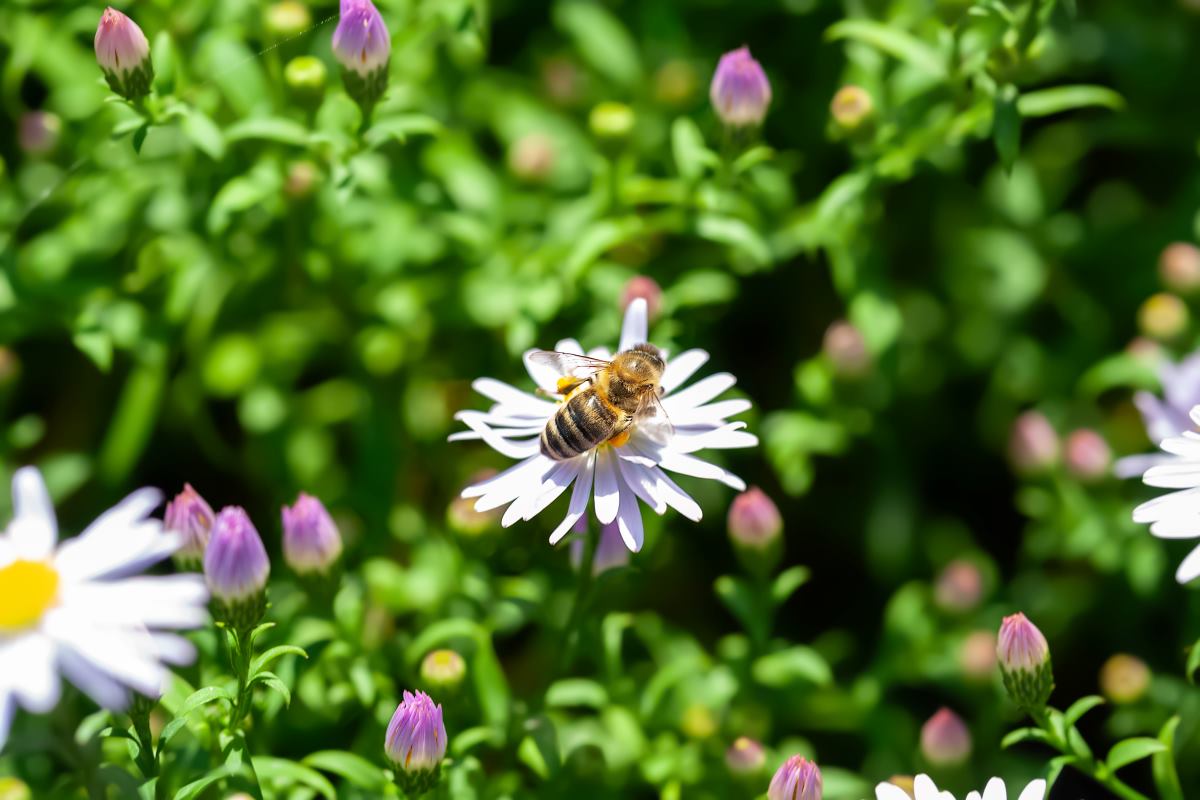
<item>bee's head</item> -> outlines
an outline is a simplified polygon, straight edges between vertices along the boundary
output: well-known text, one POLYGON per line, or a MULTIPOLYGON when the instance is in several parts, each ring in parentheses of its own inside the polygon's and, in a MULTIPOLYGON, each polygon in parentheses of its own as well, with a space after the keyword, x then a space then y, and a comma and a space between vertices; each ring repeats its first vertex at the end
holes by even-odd
POLYGON ((660 380, 665 367, 665 363, 661 356, 661 352, 652 345, 643 343, 634 346, 621 354, 620 372, 623 378, 630 382, 656 388, 660 380))

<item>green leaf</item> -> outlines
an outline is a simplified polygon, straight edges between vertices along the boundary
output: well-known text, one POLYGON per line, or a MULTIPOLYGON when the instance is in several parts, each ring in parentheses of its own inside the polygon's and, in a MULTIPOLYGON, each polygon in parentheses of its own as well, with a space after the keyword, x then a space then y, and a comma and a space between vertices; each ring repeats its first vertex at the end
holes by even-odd
POLYGON ((290 705, 291 696, 291 692, 286 683, 273 672, 263 671, 253 676, 247 685, 261 684, 266 688, 274 690, 283 696, 285 705, 290 705))
POLYGON ((138 788, 138 794, 139 800, 157 800, 158 796, 158 777, 156 776, 142 783, 138 788))
POLYGON ((1049 763, 1049 768, 1045 777, 1047 793, 1052 789, 1063 769, 1067 766, 1077 763, 1080 760, 1074 756, 1068 755, 1064 755, 1053 758, 1049 763))
POLYGON ((732 164, 732 169, 735 174, 742 174, 760 164, 765 163, 774 157, 775 151, 771 148, 765 145, 757 145, 743 152, 732 164))
POLYGON ((827 661, 813 648, 802 645, 797 645, 759 658, 752 665, 752 676, 762 685, 773 688, 783 688, 799 682, 806 682, 821 686, 831 685, 833 678, 832 671, 827 661))
POLYGON ((718 243, 727 245, 741 251, 757 265, 762 266, 770 263, 772 258, 771 250, 767 242, 760 233, 743 220, 739 218, 709 213, 699 216, 696 221, 696 233, 701 237, 718 243))
POLYGON ((1134 737, 1117 743, 1110 751, 1106 759, 1106 764, 1110 770, 1115 771, 1127 765, 1164 751, 1168 750, 1167 745, 1157 739, 1146 737, 1134 737))
POLYGON ((309 657, 304 649, 293 645, 278 645, 267 650, 255 658, 249 674, 254 675, 261 671, 278 659, 285 655, 297 655, 306 659, 309 657))
POLYGON ((1195 674, 1200 668, 1200 639, 1191 648, 1187 661, 1185 671, 1185 675, 1190 683, 1195 683, 1195 674))
POLYGON ((757 641, 766 639, 766 617, 750 584, 743 578, 732 576, 721 576, 715 582, 714 589, 718 597, 735 618, 740 622, 745 630, 757 641))
POLYGON ((1159 794, 1160 800, 1183 800, 1184 796, 1182 790, 1174 759, 1174 746, 1175 734, 1181 720, 1180 716, 1174 716, 1165 723, 1158 736, 1159 741, 1163 743, 1166 749, 1153 755, 1152 768, 1155 785, 1159 794))
POLYGON ((581 706, 599 709, 608 704, 608 694, 605 688, 595 681, 584 678, 568 678, 557 681, 549 686, 545 694, 545 705, 552 707, 564 707, 581 706))
POLYGON ((132 137, 132 145, 135 153, 140 153, 151 124, 147 122, 135 130, 132 137))
POLYGON ((1029 727, 1023 727, 1012 731, 1005 736, 1001 741, 1001 748, 1006 748, 1023 741, 1030 740, 1045 741, 1049 738, 1047 733, 1039 728, 1029 727))
POLYGON ((192 800, 202 794, 208 787, 229 775, 230 771, 228 767, 221 766, 203 777, 184 786, 175 793, 174 800, 192 800))
POLYGON ((202 152, 215 161, 221 160, 225 154, 226 146, 225 139, 220 129, 213 120, 202 112, 194 108, 189 108, 180 124, 181 129, 190 141, 202 152))
POLYGON ((90 359, 102 373, 110 372, 113 356, 113 350, 112 339, 108 332, 99 330, 76 332, 71 339, 76 348, 90 359))
POLYGON ((946 78, 946 59, 929 45, 909 33, 887 24, 868 19, 847 19, 834 24, 826 31, 826 38, 832 41, 847 39, 861 42, 898 59, 937 78, 946 78))
POLYGON ((371 148, 377 148, 391 139, 405 145, 410 137, 418 135, 436 136, 443 131, 443 125, 439 120, 424 114, 409 113, 390 116, 376 120, 364 135, 364 142, 371 148))
POLYGON ((1022 94, 1017 103, 1017 107, 1022 117, 1041 117, 1081 108, 1098 107, 1114 110, 1122 110, 1126 103, 1120 94, 1106 87, 1091 85, 1068 85, 1032 91, 1022 94))
POLYGON ((1006 85, 997 92, 994 100, 992 136, 1000 161, 1005 170, 1010 170, 1020 152, 1021 116, 1018 109, 1018 96, 1016 88, 1011 85, 1006 85))
POLYGON ((338 775, 353 785, 365 790, 376 792, 382 791, 389 782, 382 769, 357 754, 344 751, 327 750, 313 753, 303 759, 302 763, 311 767, 338 775))
POLYGON ((1093 695, 1086 696, 1074 702, 1064 713, 1064 720, 1065 724, 1068 728, 1072 726, 1089 711, 1106 702, 1103 697, 1093 695))
POLYGON ((555 5, 552 15, 555 26, 570 38, 581 56, 593 69, 623 87, 632 88, 641 82, 643 74, 637 44, 619 19, 599 3, 586 0, 566 0, 555 5))
POLYGON ((463 731, 452 738, 450 748, 454 755, 460 757, 482 744, 486 744, 497 749, 504 746, 504 736, 502 732, 487 726, 477 726, 463 731))
POLYGON ((808 581, 811 575, 811 571, 806 566, 798 565, 785 570, 774 579, 771 588, 771 597, 776 606, 780 605, 787 601, 795 591, 808 581))
POLYGON ((258 755, 253 758, 256 773, 263 781, 277 781, 295 785, 307 786, 330 800, 336 800, 337 794, 335 787, 320 773, 309 767, 287 759, 258 755))
POLYGON ((696 180, 703 175, 706 169, 714 167, 719 164, 719 157, 706 146, 702 133, 694 121, 687 117, 679 117, 673 123, 671 133, 672 153, 678 170, 681 176, 690 181, 696 180))
POLYGON ((261 140, 296 146, 306 146, 309 142, 309 129, 300 123, 284 117, 255 117, 241 120, 229 126, 225 131, 225 139, 229 142, 248 140, 261 140))

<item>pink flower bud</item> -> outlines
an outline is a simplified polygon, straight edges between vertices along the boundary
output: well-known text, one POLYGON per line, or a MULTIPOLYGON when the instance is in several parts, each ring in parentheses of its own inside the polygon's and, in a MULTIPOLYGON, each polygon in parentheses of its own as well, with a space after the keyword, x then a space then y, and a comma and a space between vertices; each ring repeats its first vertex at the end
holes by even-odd
POLYGON ((1160 279, 1169 290, 1186 294, 1200 288, 1200 248, 1185 242, 1176 242, 1167 246, 1161 253, 1158 264, 1160 279))
POLYGON ((260 537, 245 511, 239 507, 225 507, 216 517, 204 560, 204 571, 206 582, 216 603, 219 620, 242 631, 253 627, 261 618, 266 606, 266 586, 270 571, 270 562, 260 537))
POLYGON ((153 71, 147 38, 138 25, 123 13, 109 7, 103 13, 94 38, 94 47, 97 61, 113 91, 129 99, 134 99, 148 94, 153 77, 153 71))
POLYGON ((1065 447, 1065 464, 1071 474, 1083 481, 1094 481, 1104 478, 1109 474, 1112 458, 1111 450, 1103 437, 1092 429, 1077 429, 1067 436, 1065 447))
POLYGON ((871 96, 866 90, 859 86, 853 85, 848 85, 839 89, 832 99, 830 109, 832 117, 839 127, 847 131, 857 130, 872 115, 874 108, 871 96))
POLYGON ((765 763, 766 755, 762 745, 755 740, 745 736, 741 736, 736 739, 726 751, 725 758, 728 769, 735 775, 753 775, 761 771, 765 763))
POLYGON ((944 610, 960 613, 968 611, 976 607, 982 598, 983 590, 983 577, 978 566, 970 561, 960 559, 950 562, 940 573, 936 582, 934 594, 937 605, 944 610))
POLYGON ((1015 469, 1022 474, 1035 474, 1046 471, 1056 463, 1059 455, 1059 443, 1057 435, 1047 418, 1039 411, 1031 410, 1023 413, 1014 420, 1010 435, 1008 450, 1010 459, 1015 469))
POLYGON ((548 135, 538 132, 531 132, 520 137, 510 147, 507 154, 508 167, 515 176, 528 183, 537 183, 545 180, 553 170, 556 159, 556 150, 554 142, 548 135))
POLYGON ((62 121, 56 114, 44 111, 30 111, 21 115, 18 130, 18 144, 25 153, 32 155, 43 155, 53 150, 57 144, 62 130, 62 121))
POLYGON ((283 545, 284 559, 294 572, 301 576, 313 574, 328 574, 342 553, 343 546, 339 530, 320 500, 302 492, 292 507, 282 507, 283 545))
POLYGON ((214 513, 209 505, 190 484, 185 484, 183 489, 167 506, 164 516, 164 528, 181 536, 182 544, 174 555, 175 562, 181 569, 200 570, 209 540, 214 520, 214 513))
POLYGON ((920 739, 922 754, 929 763, 938 766, 950 766, 963 763, 969 756, 972 748, 972 740, 969 730, 961 718, 951 710, 943 707, 932 716, 922 727, 920 739))
POLYGON ((710 99, 719 118, 727 125, 734 127, 759 126, 765 117, 772 98, 770 84, 760 64, 752 56, 748 47, 743 46, 722 56, 713 77, 710 89, 710 99))
POLYGON ((959 649, 958 660, 965 677, 975 681, 983 681, 991 679, 997 664, 997 640, 995 634, 990 631, 980 630, 971 633, 964 639, 959 649))
POLYGON ((663 295, 662 290, 658 283, 648 276, 636 275, 626 283, 621 296, 621 308, 623 313, 633 301, 638 298, 644 299, 647 305, 648 318, 652 320, 656 318, 661 308, 663 295))
POLYGON ((761 549, 767 548, 780 537, 783 527, 783 522, 778 508, 768 496, 757 487, 753 486, 734 499, 730 507, 727 520, 729 535, 739 545, 761 549))
POLYGON ((825 333, 823 343, 823 352, 832 365, 835 373, 840 376, 849 378, 860 377, 868 372, 871 364, 871 357, 868 351, 865 339, 857 327, 845 320, 837 320, 831 324, 825 333))
POLYGON ((435 704, 425 692, 410 693, 406 690, 387 728, 385 739, 385 754, 396 768, 397 778, 405 792, 416 797, 427 791, 437 782, 437 770, 446 754, 447 734, 444 724, 442 707, 435 704))
POLYGON ((822 800, 823 782, 821 774, 816 764, 799 755, 794 755, 783 764, 774 775, 770 783, 767 794, 768 800, 822 800))
POLYGON ((1050 658, 1049 645, 1041 632, 1022 612, 1003 618, 998 638, 997 656, 1005 686, 1014 702, 1024 708, 1043 708, 1054 687, 1050 658))
POLYGON ((332 43, 333 54, 343 68, 343 80, 348 93, 367 113, 382 96, 386 88, 388 75, 387 67, 390 59, 390 34, 380 13, 370 0, 341 0, 339 23, 333 34, 332 43))

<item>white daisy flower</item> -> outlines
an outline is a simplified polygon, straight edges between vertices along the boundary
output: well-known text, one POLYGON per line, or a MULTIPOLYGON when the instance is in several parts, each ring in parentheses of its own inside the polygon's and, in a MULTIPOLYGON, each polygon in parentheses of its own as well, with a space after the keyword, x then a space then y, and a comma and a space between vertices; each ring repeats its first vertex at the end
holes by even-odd
POLYGON ((78 536, 58 544, 56 516, 40 472, 28 466, 17 471, 13 479, 13 519, 0 536, 0 750, 4 746, 17 703, 30 713, 47 713, 60 699, 60 673, 103 707, 119 711, 127 705, 129 687, 147 696, 158 697, 168 672, 162 663, 185 664, 196 658, 191 642, 163 630, 197 627, 206 621, 207 590, 200 575, 138 576, 143 569, 171 555, 182 544, 179 535, 163 532, 161 521, 147 517, 161 502, 161 494, 155 489, 140 489, 100 516, 78 536))
MULTIPOLYGON (((1165 455, 1161 456, 1156 464, 1145 471, 1142 479, 1147 485, 1178 490, 1139 505, 1133 512, 1133 521, 1141 523, 1149 523, 1152 535, 1165 539, 1189 539, 1200 538, 1200 433, 1187 431, 1179 435, 1166 438, 1159 444, 1165 455)), ((1179 583, 1186 583, 1200 576, 1200 545, 1183 560, 1177 570, 1176 578, 1179 583)), ((1191 421, 1200 426, 1200 406, 1195 406, 1190 413, 1191 421)))
MULTIPOLYGON (((1159 377, 1162 390, 1162 399, 1148 391, 1138 391, 1134 396, 1134 403, 1141 414, 1148 438, 1153 442, 1160 442, 1169 437, 1177 436, 1193 427, 1189 417, 1189 410, 1200 401, 1200 352, 1196 352, 1176 363, 1165 361, 1159 366, 1159 377)), ((1171 459, 1161 454, 1138 454, 1119 459, 1114 466, 1114 472, 1118 477, 1127 478, 1142 475, 1147 469, 1171 459)))
MULTIPOLYGON (((876 788, 876 800, 956 800, 950 792, 939 790, 928 775, 922 774, 915 777, 913 787, 914 793, 911 797, 905 790, 892 783, 879 783, 876 788)), ((995 776, 987 784, 981 796, 979 792, 973 791, 966 796, 966 800, 1007 800, 1007 791, 1004 781, 995 776)), ((1015 800, 1043 800, 1047 789, 1045 780, 1040 779, 1030 782, 1015 800)))
MULTIPOLYGON (((670 506, 694 522, 702 518, 700 506, 669 476, 668 472, 719 481, 741 492, 746 486, 739 477, 694 455, 699 450, 749 447, 757 444, 757 438, 744 430, 745 422, 727 422, 727 417, 746 411, 752 405, 744 398, 710 402, 736 383, 728 372, 709 376, 684 389, 679 388, 709 359, 705 350, 692 349, 670 358, 665 352, 661 404, 671 424, 653 419, 636 422, 625 445, 604 443, 576 457, 557 462, 540 453, 539 436, 559 407, 559 402, 539 397, 488 377, 474 381, 474 390, 496 402, 488 411, 463 411, 456 415, 470 430, 451 435, 450 440, 480 439, 499 452, 520 462, 489 480, 466 488, 461 496, 478 498, 474 508, 480 512, 507 506, 501 522, 506 528, 518 520, 531 520, 574 483, 567 514, 550 536, 551 545, 557 543, 583 516, 593 495, 596 518, 603 526, 615 521, 625 546, 636 553, 644 542, 639 499, 660 515, 670 506)), ((618 353, 647 342, 647 305, 640 297, 627 306, 618 353)), ((532 350, 525 353, 524 362, 535 384, 546 393, 557 396, 560 373, 531 359, 532 350)), ((557 351, 585 354, 580 344, 571 338, 558 342, 557 351)), ((586 353, 590 358, 611 359, 608 349, 598 348, 586 353)))

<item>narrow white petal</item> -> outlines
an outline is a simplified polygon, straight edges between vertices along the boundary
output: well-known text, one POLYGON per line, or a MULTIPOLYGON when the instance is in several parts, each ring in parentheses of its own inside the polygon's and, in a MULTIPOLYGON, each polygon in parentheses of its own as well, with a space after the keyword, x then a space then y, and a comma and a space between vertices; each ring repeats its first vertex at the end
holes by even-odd
POLYGON ((1007 794, 1004 781, 997 777, 993 777, 987 784, 984 789, 982 800, 1007 800, 1007 794))
POLYGON ((127 691, 119 682, 69 647, 62 647, 59 652, 59 665, 67 679, 100 706, 112 710, 123 710, 128 704, 129 696, 127 691))
POLYGON ((538 455, 524 462, 521 470, 512 474, 504 473, 507 477, 505 481, 487 490, 475 504, 475 509, 482 512, 494 509, 507 504, 519 497, 536 493, 542 482, 544 475, 552 469, 554 462, 544 456, 538 455))
POLYGON ((504 435, 529 435, 539 433, 549 418, 543 419, 534 419, 527 417, 515 417, 470 410, 455 413, 455 419, 462 421, 470 419, 494 430, 504 435))
POLYGON ((161 688, 165 670, 154 655, 154 644, 147 632, 97 626, 94 621, 84 617, 77 617, 59 608, 55 613, 47 614, 43 623, 46 633, 54 638, 63 650, 73 651, 95 667, 120 682, 146 695, 155 695, 161 688))
POLYGON ((618 352, 626 351, 635 345, 648 342, 647 304, 644 298, 635 298, 626 309, 622 327, 618 352))
POLYGON ((739 491, 745 490, 745 483, 739 477, 716 465, 702 460, 690 455, 668 451, 663 452, 658 464, 664 469, 698 478, 717 480, 739 491))
POLYGON ((593 358, 608 361, 612 359, 612 352, 604 347, 597 347, 591 349, 585 354, 593 358))
POLYGON ((4 686, 0 685, 0 752, 3 752, 11 726, 12 719, 15 713, 15 700, 12 695, 4 686))
POLYGON ((531 465, 541 457, 536 456, 520 462, 493 476, 463 489, 459 496, 466 498, 478 497, 500 489, 510 482, 516 480, 526 472, 530 470, 531 465))
POLYGON ((531 507, 525 512, 523 519, 530 520, 556 500, 577 477, 587 460, 587 456, 579 456, 559 463, 543 480, 540 491, 531 507))
POLYGON ((0 647, 0 678, 9 688, 22 707, 31 713, 44 714, 53 709, 59 700, 61 688, 55 654, 56 649, 53 640, 39 631, 35 630, 4 640, 0 647))
POLYGON ((1200 486, 1200 462, 1185 460, 1175 460, 1151 468, 1143 475, 1143 482, 1148 485, 1163 488, 1188 488, 1200 486))
POLYGON ((664 514, 668 504, 658 490, 651 468, 620 457, 617 462, 622 477, 629 488, 659 515, 664 514))
POLYGON ((161 521, 151 519, 142 521, 122 530, 106 526, 102 532, 68 539, 59 547, 54 559, 55 566, 63 580, 78 581, 99 578, 112 578, 135 574, 173 554, 182 544, 182 536, 174 532, 163 532, 161 521))
POLYGON ((925 774, 918 774, 914 780, 914 790, 916 794, 916 800, 936 800, 938 793, 938 789, 930 777, 925 774))
POLYGON ((736 398, 687 409, 678 414, 671 417, 672 423, 677 426, 710 424, 715 425, 723 424, 728 417, 744 412, 752 407, 750 400, 736 398))
POLYGON ((539 452, 540 447, 538 437, 520 441, 511 441, 503 436, 503 432, 492 429, 472 418, 464 418, 464 423, 479 435, 482 440, 496 451, 511 458, 520 459, 529 457, 539 452))
POLYGON ((1200 405, 1192 407, 1189 413, 1189 416, 1195 425, 1200 426, 1200 405))
POLYGON ((595 473, 595 498, 594 503, 597 518, 601 524, 611 523, 617 516, 620 502, 619 481, 615 459, 609 447, 597 451, 597 461, 595 473))
POLYGON ((123 535, 127 529, 145 520, 162 501, 162 493, 157 489, 148 487, 134 491, 115 506, 106 511, 98 517, 80 534, 79 538, 94 536, 106 537, 123 535))
POLYGON ((538 386, 546 392, 557 393, 557 381, 560 376, 557 370, 545 364, 532 361, 531 355, 539 350, 535 348, 526 351, 523 355, 523 361, 527 371, 538 386))
POLYGON ((195 645, 187 639, 176 634, 158 633, 152 633, 151 638, 155 655, 163 662, 179 666, 185 666, 194 663, 197 653, 195 645))
POLYGON ((721 427, 697 430, 679 429, 671 443, 671 449, 681 453, 690 453, 705 449, 734 449, 757 446, 758 438, 754 435, 744 431, 745 423, 735 422, 721 427))
POLYGON ((579 354, 586 354, 582 345, 578 340, 569 337, 560 340, 555 344, 555 349, 560 352, 579 354))
POLYGON ((13 501, 13 518, 7 529, 10 542, 17 557, 33 560, 47 559, 53 551, 57 535, 57 523, 52 503, 40 472, 35 467, 22 467, 15 472, 12 483, 13 501))
POLYGON ((63 605, 72 609, 72 613, 93 619, 98 624, 136 628, 191 629, 205 624, 208 618, 206 607, 208 592, 202 576, 194 574, 178 574, 166 576, 140 576, 114 581, 100 581, 64 586, 62 590, 63 605))
POLYGON ((562 538, 584 515, 592 490, 596 451, 594 450, 586 455, 584 464, 575 481, 567 515, 559 525, 552 533, 549 540, 551 545, 557 544, 562 538))
POLYGON ((698 504, 661 469, 655 467, 652 471, 655 477, 657 490, 669 506, 674 508, 685 517, 695 522, 699 522, 702 518, 702 511, 698 504))
POLYGON ((684 383, 702 366, 708 361, 709 356, 706 351, 699 349, 690 349, 668 360, 661 380, 661 384, 664 394, 668 394, 684 383))
POLYGON ((626 548, 633 552, 639 552, 644 542, 644 531, 637 497, 628 486, 622 486, 619 492, 619 507, 616 519, 619 531, 626 548))
POLYGON ((1200 547, 1195 547, 1185 558, 1178 568, 1176 574, 1177 581, 1181 584, 1185 584, 1190 582, 1200 576, 1200 547))
POLYGON ((1171 437, 1160 442, 1160 449, 1167 453, 1179 456, 1194 461, 1200 460, 1200 436, 1194 432, 1188 431, 1179 436, 1171 437))
POLYGON ((1150 468, 1167 462, 1171 460, 1170 456, 1155 453, 1153 454, 1140 454, 1128 456, 1119 459, 1115 462, 1113 470, 1115 476, 1124 479, 1140 477, 1150 468))
POLYGON ((481 394, 495 401, 504 407, 519 411, 522 415, 546 418, 553 413, 556 404, 517 389, 500 381, 490 378, 479 378, 472 383, 472 387, 481 394))
POLYGON ((912 800, 904 790, 893 784, 889 783, 880 783, 875 787, 876 800, 912 800))
POLYGON ((1152 522, 1168 518, 1179 517, 1194 517, 1200 514, 1200 488, 1192 488, 1187 490, 1172 492, 1142 503, 1133 509, 1133 521, 1140 523, 1152 522))
POLYGON ((972 791, 967 794, 966 800, 982 800, 982 799, 978 791, 972 791))
POLYGON ((730 373, 718 373, 705 378, 683 390, 664 397, 662 403, 669 416, 673 419, 684 414, 689 410, 702 405, 712 400, 735 384, 736 380, 730 373))
POLYGON ((1047 788, 1046 781, 1042 779, 1037 779, 1028 784, 1019 796, 1018 800, 1043 800, 1047 788))

